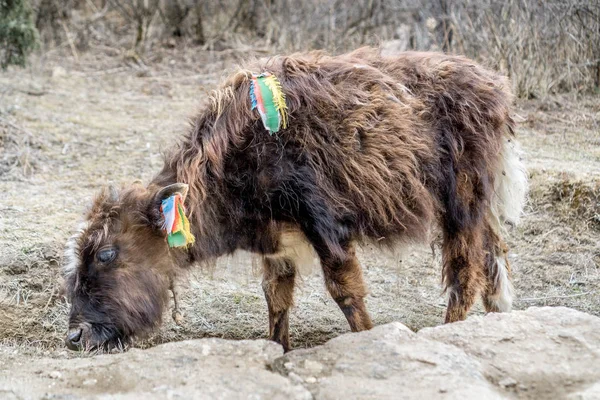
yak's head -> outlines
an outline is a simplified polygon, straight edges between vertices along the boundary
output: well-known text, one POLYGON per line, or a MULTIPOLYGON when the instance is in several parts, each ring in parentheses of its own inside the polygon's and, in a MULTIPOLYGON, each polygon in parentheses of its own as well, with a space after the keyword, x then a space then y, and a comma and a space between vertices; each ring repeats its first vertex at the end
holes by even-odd
POLYGON ((162 218, 160 208, 162 200, 179 192, 184 199, 187 192, 187 185, 175 184, 163 188, 145 189, 139 185, 120 191, 110 188, 105 189, 96 197, 88 214, 77 233, 69 239, 65 254, 65 290, 71 305, 66 343, 70 349, 112 348, 125 344, 133 337, 146 334, 161 323, 163 311, 168 301, 170 280, 176 263, 186 255, 181 251, 168 248, 162 228, 162 218))

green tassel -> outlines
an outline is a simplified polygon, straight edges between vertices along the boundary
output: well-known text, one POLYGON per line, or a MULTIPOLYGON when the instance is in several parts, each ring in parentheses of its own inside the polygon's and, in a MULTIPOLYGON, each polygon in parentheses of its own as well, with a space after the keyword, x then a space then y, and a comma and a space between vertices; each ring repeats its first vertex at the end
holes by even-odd
POLYGON ((180 204, 176 204, 175 206, 179 215, 181 223, 180 230, 176 232, 173 232, 167 236, 167 242, 170 247, 187 247, 194 243, 195 239, 190 230, 189 222, 185 214, 183 206, 180 204))
POLYGON ((263 103, 265 108, 265 112, 267 119, 266 124, 269 130, 274 133, 278 132, 280 125, 280 117, 275 104, 273 94, 270 89, 265 82, 265 78, 261 76, 258 80, 261 91, 261 95, 263 99, 263 103))
POLYGON ((169 234, 167 239, 169 247, 186 247, 187 245, 187 240, 184 234, 180 231, 170 234, 169 234))

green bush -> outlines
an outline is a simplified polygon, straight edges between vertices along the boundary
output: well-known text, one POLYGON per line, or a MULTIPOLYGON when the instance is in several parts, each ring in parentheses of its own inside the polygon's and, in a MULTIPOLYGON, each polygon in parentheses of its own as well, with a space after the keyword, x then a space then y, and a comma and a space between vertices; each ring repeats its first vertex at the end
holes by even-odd
POLYGON ((5 70, 10 64, 15 65, 24 66, 27 57, 35 47, 37 43, 37 32, 33 24, 31 16, 31 10, 26 0, 0 0, 0 67, 5 70))

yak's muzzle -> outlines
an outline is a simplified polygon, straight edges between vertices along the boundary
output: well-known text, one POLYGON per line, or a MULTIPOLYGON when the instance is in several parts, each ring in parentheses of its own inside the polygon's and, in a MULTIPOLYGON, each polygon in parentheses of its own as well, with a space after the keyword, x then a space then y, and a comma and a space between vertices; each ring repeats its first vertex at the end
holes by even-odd
POLYGON ((70 329, 65 340, 66 346, 71 350, 80 350, 82 347, 82 343, 83 329, 80 327, 70 329))

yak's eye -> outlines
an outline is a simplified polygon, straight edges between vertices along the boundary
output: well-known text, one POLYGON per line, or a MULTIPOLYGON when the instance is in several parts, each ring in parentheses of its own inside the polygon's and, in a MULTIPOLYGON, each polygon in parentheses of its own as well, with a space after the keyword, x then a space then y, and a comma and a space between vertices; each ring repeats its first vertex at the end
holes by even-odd
POLYGON ((108 248, 110 249, 105 249, 98 252, 96 256, 97 260, 102 263, 108 263, 112 261, 116 258, 117 252, 115 248, 108 248))

